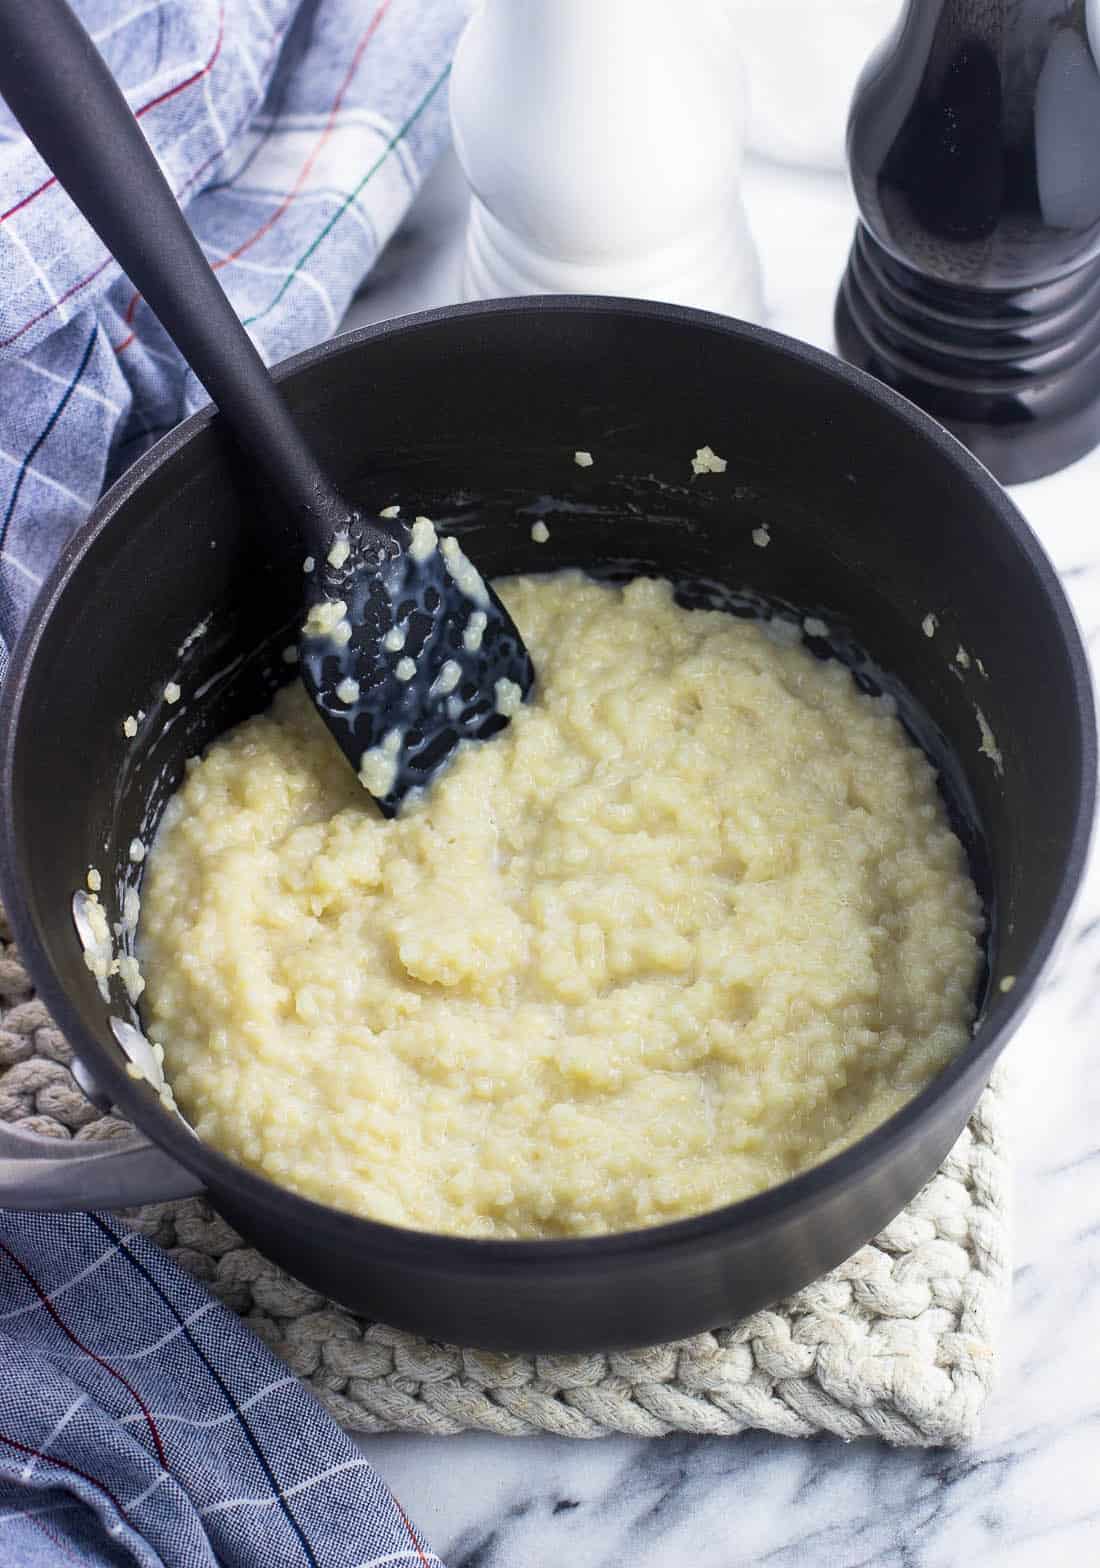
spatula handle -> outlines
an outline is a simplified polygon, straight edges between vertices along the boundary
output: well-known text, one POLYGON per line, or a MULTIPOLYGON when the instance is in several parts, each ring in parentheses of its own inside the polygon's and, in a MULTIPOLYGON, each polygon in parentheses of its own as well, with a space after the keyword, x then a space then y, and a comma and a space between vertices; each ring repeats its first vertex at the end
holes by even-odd
POLYGON ((130 277, 220 409, 239 440, 300 517, 306 546, 323 548, 336 525, 347 519, 348 506, 332 489, 299 432, 282 397, 217 280, 123 94, 88 33, 65 0, 0 0, 0 94, 69 196, 130 277))

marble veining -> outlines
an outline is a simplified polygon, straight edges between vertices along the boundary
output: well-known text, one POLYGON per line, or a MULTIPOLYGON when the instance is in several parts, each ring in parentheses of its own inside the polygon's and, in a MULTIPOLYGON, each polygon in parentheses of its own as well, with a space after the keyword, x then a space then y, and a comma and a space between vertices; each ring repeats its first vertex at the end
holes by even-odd
MULTIPOLYGON (((753 1433, 732 1439, 597 1440, 378 1437, 361 1439, 363 1450, 393 1485, 451 1568, 619 1568, 663 1568, 691 1564, 695 1568, 940 1568, 1075 1568, 1100 1562, 1100 1075, 1094 1008, 1100 988, 1100 858, 1095 851, 1084 891, 1042 994, 1008 1052, 1015 1076, 1015 1269, 1013 1302, 1002 1340, 1001 1375, 977 1442, 961 1452, 889 1450, 877 1444, 786 1440, 753 1433)), ((854 209, 844 178, 749 160, 743 184, 749 218, 763 263, 770 326, 829 347, 832 301, 850 240, 854 209)), ((433 178, 351 314, 355 325, 458 298, 465 196, 455 163, 448 157, 433 178)), ((1061 572, 1100 678, 1100 455, 1098 450, 1072 468, 1012 492, 1061 572)))

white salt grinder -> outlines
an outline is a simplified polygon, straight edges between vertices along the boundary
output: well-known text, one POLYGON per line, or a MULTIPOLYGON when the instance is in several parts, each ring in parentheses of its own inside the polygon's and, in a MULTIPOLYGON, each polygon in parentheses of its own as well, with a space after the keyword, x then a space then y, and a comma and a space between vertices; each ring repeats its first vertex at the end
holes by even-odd
POLYGON ((723 0, 613 0, 482 0, 460 40, 451 77, 451 111, 456 151, 472 190, 462 285, 466 299, 549 292, 612 294, 688 304, 758 321, 762 313, 759 267, 739 191, 746 111, 743 73, 723 0))

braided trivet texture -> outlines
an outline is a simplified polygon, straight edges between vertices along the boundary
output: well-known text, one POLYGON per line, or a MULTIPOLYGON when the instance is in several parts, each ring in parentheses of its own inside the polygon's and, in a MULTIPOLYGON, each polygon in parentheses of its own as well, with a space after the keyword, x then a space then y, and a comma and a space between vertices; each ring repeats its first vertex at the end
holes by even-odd
MULTIPOLYGON (((1008 1171, 1003 1077, 997 1074, 938 1174, 883 1232, 830 1274, 773 1307, 715 1332, 639 1351, 565 1356, 505 1355, 458 1349, 353 1316, 315 1293, 247 1246, 201 1198, 158 1204, 125 1213, 126 1222, 157 1242, 251 1325, 345 1427, 366 1432, 403 1431, 446 1436, 469 1428, 514 1437, 546 1432, 565 1437, 696 1435, 731 1436, 752 1428, 799 1438, 825 1431, 847 1439, 872 1436, 899 1445, 957 1445, 973 1437, 996 1369, 996 1344, 1008 1286, 1008 1171)), ((72 1051, 33 992, 0 908, 0 1118, 48 1136, 84 1140, 125 1135, 127 1123, 99 1112, 83 1095, 69 1072, 72 1051)))

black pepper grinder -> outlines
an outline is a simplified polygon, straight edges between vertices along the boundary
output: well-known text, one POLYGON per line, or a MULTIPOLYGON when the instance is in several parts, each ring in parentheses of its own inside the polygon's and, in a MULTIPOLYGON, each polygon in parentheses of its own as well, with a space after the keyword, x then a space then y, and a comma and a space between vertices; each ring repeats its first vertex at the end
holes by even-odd
POLYGON ((892 35, 868 63, 857 86, 848 124, 848 155, 861 218, 836 305, 836 336, 841 355, 911 398, 953 431, 1005 484, 1033 479, 1063 467, 1100 443, 1100 5, 1095 0, 909 0, 892 35))

